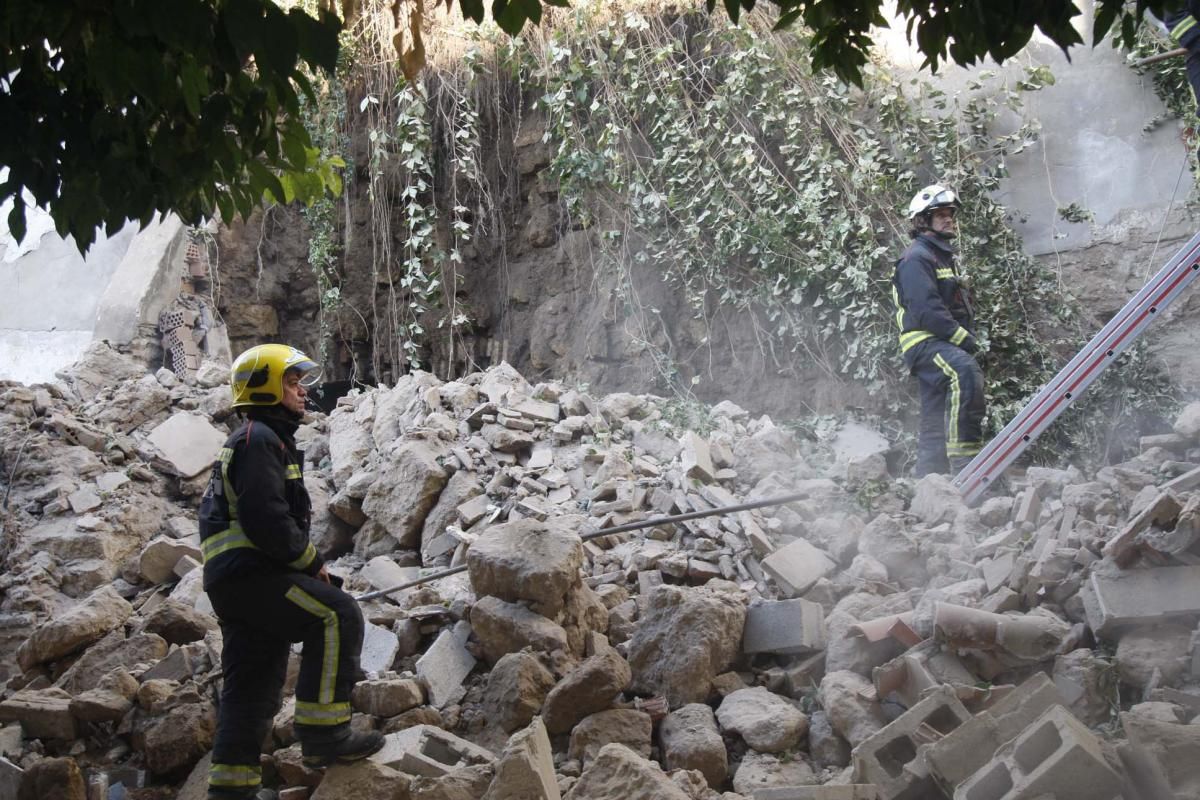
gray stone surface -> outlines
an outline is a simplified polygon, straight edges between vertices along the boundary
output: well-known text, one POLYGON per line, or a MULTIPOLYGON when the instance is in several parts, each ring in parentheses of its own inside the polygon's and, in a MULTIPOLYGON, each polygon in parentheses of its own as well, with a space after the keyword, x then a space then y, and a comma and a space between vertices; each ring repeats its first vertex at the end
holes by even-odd
POLYGON ((178 412, 153 429, 147 437, 146 442, 155 461, 179 476, 189 478, 196 476, 210 468, 226 438, 225 434, 215 428, 205 417, 187 412, 178 412))
POLYGON ((444 630, 416 663, 417 676, 427 685, 430 704, 438 708, 442 708, 460 699, 463 693, 462 683, 476 664, 476 659, 464 648, 465 635, 457 635, 453 630, 444 630))
POLYGON ((826 577, 834 571, 836 564, 830 556, 804 539, 797 540, 775 551, 762 560, 762 567, 774 580, 784 594, 789 597, 794 597, 804 594, 820 579, 826 577))
POLYGON ((399 639, 391 630, 367 622, 365 630, 360 662, 363 671, 369 673, 377 673, 391 669, 399 648, 399 639))
POLYGON ((825 646, 824 611, 819 604, 800 598, 783 601, 769 601, 748 609, 744 628, 742 648, 745 653, 775 653, 789 655, 804 654, 822 650, 825 646))

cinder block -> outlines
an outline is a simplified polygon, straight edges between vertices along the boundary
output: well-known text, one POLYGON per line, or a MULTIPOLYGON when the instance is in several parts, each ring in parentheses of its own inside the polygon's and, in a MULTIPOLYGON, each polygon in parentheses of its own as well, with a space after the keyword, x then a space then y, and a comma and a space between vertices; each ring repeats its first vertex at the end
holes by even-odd
POLYGON ((463 766, 494 764, 495 758, 490 751, 435 726, 422 724, 386 736, 384 748, 370 757, 371 761, 416 775, 431 777, 439 777, 463 766))
POLYGON ((932 746, 927 753, 929 768, 936 780, 945 788, 951 790, 985 767, 999 749, 1035 721, 1048 706, 1061 704, 1063 700, 1052 682, 1044 673, 1036 673, 994 705, 981 712, 932 746))
POLYGON ((824 610, 820 604, 800 598, 790 600, 768 602, 748 609, 744 628, 742 650, 746 653, 806 654, 823 650, 825 646, 824 610))
POLYGON ((1099 740, 1063 706, 1053 706, 962 785, 953 795, 964 800, 1017 800, 1051 795, 1058 800, 1110 800, 1120 796, 1121 778, 1104 757, 1099 740))
POLYGON ((930 776, 925 754, 931 745, 949 734, 971 719, 971 715, 958 699, 951 687, 942 685, 898 718, 853 749, 854 780, 859 783, 877 785, 881 800, 937 796, 938 789, 930 776))
POLYGON ((1127 629, 1175 621, 1182 622, 1200 620, 1200 567, 1190 565, 1106 572, 1093 570, 1081 592, 1089 625, 1097 636, 1110 639, 1127 629))
POLYGON ((753 800, 879 800, 878 788, 870 784, 848 784, 844 785, 811 785, 791 787, 773 787, 754 790, 753 800))

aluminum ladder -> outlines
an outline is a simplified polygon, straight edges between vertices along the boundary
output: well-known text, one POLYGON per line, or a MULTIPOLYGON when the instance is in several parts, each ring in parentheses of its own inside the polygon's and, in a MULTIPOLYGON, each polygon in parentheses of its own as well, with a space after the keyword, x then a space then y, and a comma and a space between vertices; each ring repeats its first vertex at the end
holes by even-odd
POLYGON ((1200 271, 1200 233, 1197 233, 1089 342, 1063 369, 1052 378, 1014 418, 952 481, 967 502, 974 503, 990 486, 1088 387, 1191 283, 1200 271))

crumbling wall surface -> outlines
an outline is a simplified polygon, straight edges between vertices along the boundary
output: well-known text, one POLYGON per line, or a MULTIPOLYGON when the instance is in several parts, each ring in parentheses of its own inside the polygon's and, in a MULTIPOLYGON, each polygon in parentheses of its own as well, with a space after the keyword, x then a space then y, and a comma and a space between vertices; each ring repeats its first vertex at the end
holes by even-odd
POLYGON ((72 239, 63 239, 49 230, 19 246, 12 242, 0 246, 0 279, 6 289, 0 299, 0 379, 34 383, 54 380, 55 373, 80 359, 92 341, 106 341, 121 348, 139 350, 148 362, 157 345, 146 346, 152 339, 159 315, 180 294, 180 280, 184 273, 184 253, 188 240, 186 228, 178 218, 172 215, 155 219, 143 229, 131 222, 110 238, 100 235, 84 257, 79 254, 72 239))
MULTIPOLYGON (((314 508, 312 537, 348 590, 357 594, 425 581, 362 603, 368 625, 353 703, 360 724, 386 733, 386 747, 366 762, 316 771, 304 767, 295 739, 290 688, 267 741, 265 780, 291 797, 678 798, 725 800, 817 798, 1128 798, 1191 797, 1195 793, 1200 686, 1200 402, 1184 410, 1172 433, 1144 438, 1140 456, 1095 473, 1034 467, 1008 475, 1007 491, 968 508, 944 476, 895 480, 887 471, 886 442, 847 424, 854 441, 802 439, 726 400, 689 422, 671 400, 633 393, 591 394, 551 381, 534 384, 505 363, 451 382, 413 373, 393 387, 353 392, 299 430, 314 508), (626 522, 721 508, 784 493, 796 497, 786 504, 605 533, 626 522)), ((182 379, 166 368, 149 375, 137 361, 101 344, 52 384, 0 383, 0 490, 4 498, 0 613, 0 787, 32 797, 49 785, 189 798, 203 796, 220 683, 221 634, 202 586, 196 509, 208 470, 232 424, 225 367, 207 360, 182 379)))
POLYGON ((71 239, 63 239, 50 230, 37 237, 30 233, 31 241, 20 246, 11 241, 0 245, 0 283, 5 289, 0 295, 0 379, 32 383, 54 379, 54 371, 73 363, 93 337, 101 296, 117 271, 136 234, 137 225, 128 225, 109 239, 100 235, 84 258, 71 239))

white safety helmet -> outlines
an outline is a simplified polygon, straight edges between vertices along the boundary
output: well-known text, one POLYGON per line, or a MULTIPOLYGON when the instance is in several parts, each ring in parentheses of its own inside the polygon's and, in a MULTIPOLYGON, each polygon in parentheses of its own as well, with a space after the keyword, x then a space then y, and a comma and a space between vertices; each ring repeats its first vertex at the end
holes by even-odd
POLYGON ((908 214, 908 220, 914 220, 920 215, 938 208, 946 207, 961 208, 961 203, 956 192, 952 189, 939 184, 933 184, 923 188, 914 196, 909 205, 908 214))

